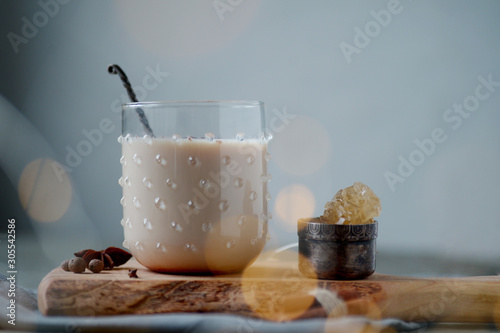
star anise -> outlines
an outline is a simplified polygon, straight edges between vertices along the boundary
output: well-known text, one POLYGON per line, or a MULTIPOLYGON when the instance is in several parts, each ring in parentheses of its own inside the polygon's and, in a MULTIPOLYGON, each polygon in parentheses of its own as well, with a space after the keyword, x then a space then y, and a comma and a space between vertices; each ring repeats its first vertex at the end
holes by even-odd
POLYGON ((86 261, 87 267, 92 259, 97 259, 101 260, 104 264, 104 269, 108 269, 125 264, 132 256, 129 252, 115 247, 109 247, 104 250, 97 251, 90 249, 83 250, 73 254, 77 257, 81 257, 86 261))
POLYGON ((138 278, 137 271, 137 269, 129 269, 129 273, 128 274, 130 278, 138 278))

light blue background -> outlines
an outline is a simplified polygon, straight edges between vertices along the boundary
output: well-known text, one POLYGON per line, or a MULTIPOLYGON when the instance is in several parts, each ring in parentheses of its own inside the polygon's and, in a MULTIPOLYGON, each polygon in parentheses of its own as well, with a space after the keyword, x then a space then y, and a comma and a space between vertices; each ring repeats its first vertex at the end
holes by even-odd
MULTIPOLYGON (((394 1, 238 1, 73 1, 58 5, 58 11, 16 52, 7 34, 23 35, 23 16, 31 23, 43 8, 38 1, 1 1, 0 6, 0 94, 21 114, 33 125, 34 133, 12 132, 0 144, 3 153, 0 176, 2 189, 0 207, 2 226, 10 216, 17 218, 19 234, 35 235, 30 251, 37 251, 47 270, 97 233, 96 246, 121 245, 122 239, 119 177, 121 173, 119 137, 120 131, 119 100, 127 101, 118 78, 107 73, 109 63, 121 64, 135 86, 142 85, 149 69, 159 69, 164 75, 142 100, 167 100, 244 99, 264 101, 271 120, 279 112, 291 115, 275 132, 270 148, 272 211, 270 250, 297 240, 294 227, 274 209, 280 192, 290 195, 290 188, 307 188, 302 208, 292 201, 294 212, 320 215, 324 204, 340 189, 360 180, 370 186, 382 200, 378 246, 380 252, 419 253, 444 257, 493 260, 500 258, 500 173, 500 86, 495 89, 455 130, 443 117, 448 110, 473 95, 481 77, 500 83, 500 1, 401 1, 383 27, 371 14, 386 10, 394 1), (85 138, 81 131, 95 129, 103 118, 109 118, 115 127, 70 174, 75 193, 69 213, 53 226, 30 220, 21 209, 16 190, 21 172, 28 161, 40 157, 51 157, 66 165, 66 146, 74 148, 85 138), (446 137, 407 178, 390 189, 385 172, 399 173, 400 156, 406 160, 419 149, 414 140, 427 140, 435 128, 441 129, 446 137), (371 39, 348 58, 342 53, 341 43, 356 46, 356 29, 370 29, 371 39), (12 153, 24 144, 29 144, 41 137, 47 144, 35 153, 12 153), (73 224, 94 225, 88 234, 73 231, 73 224), (225 3, 225 12, 218 11, 213 4, 225 3)), ((7 104, 1 102, 0 121, 7 127, 7 104)))

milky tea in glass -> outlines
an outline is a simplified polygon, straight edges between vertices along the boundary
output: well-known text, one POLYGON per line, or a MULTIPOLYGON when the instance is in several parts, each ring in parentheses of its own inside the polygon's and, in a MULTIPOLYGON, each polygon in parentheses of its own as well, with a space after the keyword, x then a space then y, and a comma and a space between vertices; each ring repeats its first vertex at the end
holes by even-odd
POLYGON ((159 272, 180 273, 210 272, 215 274, 238 272, 253 262, 263 249, 268 235, 268 182, 270 178, 267 169, 268 154, 267 145, 270 135, 265 133, 264 103, 249 101, 206 101, 200 102, 153 102, 124 104, 122 108, 122 135, 119 140, 122 145, 122 176, 119 181, 123 189, 123 197, 121 201, 123 208, 124 245, 142 265, 159 272), (143 111, 151 129, 149 133, 138 113, 143 111))

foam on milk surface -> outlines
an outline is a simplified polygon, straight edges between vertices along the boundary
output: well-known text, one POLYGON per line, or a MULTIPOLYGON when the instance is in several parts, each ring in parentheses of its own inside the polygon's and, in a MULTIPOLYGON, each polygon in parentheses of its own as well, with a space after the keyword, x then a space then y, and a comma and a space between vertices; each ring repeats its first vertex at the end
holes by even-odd
POLYGON ((239 271, 259 255, 267 239, 268 201, 270 196, 267 190, 267 183, 270 178, 267 172, 267 144, 257 140, 222 140, 190 139, 130 138, 122 141, 122 160, 123 175, 119 182, 123 188, 123 222, 126 246, 138 261, 151 268, 159 271, 226 272, 239 271))

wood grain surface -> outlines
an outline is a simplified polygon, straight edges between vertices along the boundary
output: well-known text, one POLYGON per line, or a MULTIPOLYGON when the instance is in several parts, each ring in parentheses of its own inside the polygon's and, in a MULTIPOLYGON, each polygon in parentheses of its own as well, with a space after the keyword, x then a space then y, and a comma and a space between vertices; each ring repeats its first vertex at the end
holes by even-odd
POLYGON ((500 276, 447 278, 416 278, 375 274, 366 280, 346 281, 320 280, 305 278, 297 269, 297 263, 293 261, 278 261, 274 260, 258 261, 241 274, 218 276, 193 276, 162 274, 149 271, 133 259, 124 266, 96 274, 91 273, 75 274, 56 268, 41 281, 38 290, 39 309, 45 315, 66 315, 89 316, 183 312, 215 312, 236 314, 276 321, 284 321, 315 317, 336 317, 348 315, 363 315, 373 319, 388 318, 398 318, 406 321, 500 323, 500 276), (128 277, 128 269, 137 268, 138 279, 128 277))

